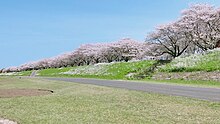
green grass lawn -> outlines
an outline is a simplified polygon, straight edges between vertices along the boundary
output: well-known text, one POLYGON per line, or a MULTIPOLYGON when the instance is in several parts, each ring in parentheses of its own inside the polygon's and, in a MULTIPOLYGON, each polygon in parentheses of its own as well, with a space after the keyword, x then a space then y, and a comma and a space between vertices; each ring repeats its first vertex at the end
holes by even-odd
POLYGON ((14 120, 22 124, 42 124, 49 123, 53 124, 78 123, 150 123, 220 123, 220 102, 211 102, 194 99, 155 94, 121 89, 112 88, 90 85, 45 80, 43 79, 26 79, 24 78, 20 79, 15 77, 11 78, 4 77, 6 78, 0 78, 0 89, 15 88, 41 88, 54 90, 54 93, 49 95, 43 96, 8 98, 0 98, 0 116, 14 120))

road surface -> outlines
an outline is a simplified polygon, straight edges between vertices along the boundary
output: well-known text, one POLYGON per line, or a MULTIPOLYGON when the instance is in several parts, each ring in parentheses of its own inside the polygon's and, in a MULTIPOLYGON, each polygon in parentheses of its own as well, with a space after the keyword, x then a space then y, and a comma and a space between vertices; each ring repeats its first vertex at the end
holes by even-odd
POLYGON ((51 80, 55 80, 71 82, 79 83, 84 84, 89 84, 103 86, 119 88, 127 89, 132 90, 142 91, 147 92, 157 93, 176 96, 181 96, 195 98, 204 100, 215 101, 220 102, 220 88, 205 88, 199 87, 183 86, 170 84, 166 84, 148 83, 144 83, 132 81, 124 81, 106 80, 92 79, 72 78, 45 78, 51 80))

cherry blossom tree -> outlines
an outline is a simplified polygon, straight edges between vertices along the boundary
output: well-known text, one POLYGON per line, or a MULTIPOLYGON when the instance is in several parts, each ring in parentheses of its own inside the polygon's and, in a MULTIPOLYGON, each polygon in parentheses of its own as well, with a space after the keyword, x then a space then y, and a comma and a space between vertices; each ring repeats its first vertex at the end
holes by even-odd
POLYGON ((19 71, 36 70, 50 68, 57 68, 71 66, 78 66, 94 64, 99 63, 107 63, 115 61, 128 61, 132 59, 142 59, 150 50, 148 44, 144 42, 139 42, 129 38, 125 38, 115 42, 105 43, 85 44, 80 46, 79 48, 71 52, 62 54, 55 57, 49 58, 44 59, 27 63, 17 67, 12 67, 2 70, 2 72, 12 72, 19 71))
POLYGON ((179 19, 171 23, 166 24, 158 26, 154 32, 150 33, 147 37, 147 41, 157 44, 155 48, 159 49, 161 49, 156 51, 161 55, 166 53, 170 55, 174 58, 187 53, 192 53, 209 50, 210 49, 214 49, 217 45, 217 44, 220 40, 220 9, 216 9, 212 6, 207 4, 197 4, 191 6, 187 9, 183 10, 179 19))
POLYGON ((181 26, 188 29, 187 31, 191 33, 192 40, 195 45, 201 49, 205 51, 206 50, 215 48, 216 45, 219 40, 220 36, 220 15, 220 11, 219 9, 215 9, 214 6, 213 6, 206 4, 196 4, 189 7, 189 8, 182 11, 181 17, 179 22, 183 25, 181 26))
POLYGON ((178 22, 172 22, 174 23, 164 24, 166 25, 161 25, 157 27, 155 32, 149 34, 148 37, 147 41, 150 41, 156 44, 157 44, 157 49, 160 48, 161 52, 160 50, 159 55, 168 54, 172 56, 174 58, 179 56, 183 54, 183 52, 187 49, 191 42, 191 40, 189 40, 186 38, 187 36, 181 27, 178 22))

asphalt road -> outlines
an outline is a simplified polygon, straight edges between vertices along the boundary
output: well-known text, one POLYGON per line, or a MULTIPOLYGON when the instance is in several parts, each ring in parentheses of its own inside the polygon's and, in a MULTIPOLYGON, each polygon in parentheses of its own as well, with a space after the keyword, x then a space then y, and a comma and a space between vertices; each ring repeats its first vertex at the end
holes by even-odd
POLYGON ((220 102, 220 88, 206 88, 198 87, 184 86, 168 84, 162 84, 148 83, 144 83, 132 81, 120 81, 106 80, 92 79, 72 78, 45 78, 51 80, 55 80, 71 82, 79 83, 84 84, 89 84, 103 86, 119 88, 127 89, 132 90, 142 91, 147 92, 157 93, 169 95, 178 96, 182 96, 187 97, 200 99, 204 100, 215 101, 220 102))

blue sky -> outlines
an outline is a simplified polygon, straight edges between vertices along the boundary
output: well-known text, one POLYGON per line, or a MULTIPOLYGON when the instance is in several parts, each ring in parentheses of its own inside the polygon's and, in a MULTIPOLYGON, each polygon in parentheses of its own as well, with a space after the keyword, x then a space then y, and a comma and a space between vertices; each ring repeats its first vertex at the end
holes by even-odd
POLYGON ((146 34, 154 29, 155 26, 164 23, 174 20, 180 15, 180 11, 188 7, 188 5, 195 3, 208 3, 220 7, 220 0, 0 0, 0 54, 1 58, 0 63, 0 68, 19 65, 27 62, 49 57, 55 56, 62 53, 73 50, 81 44, 90 43, 115 41, 125 37, 129 37, 137 40, 144 41, 146 34))

